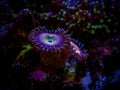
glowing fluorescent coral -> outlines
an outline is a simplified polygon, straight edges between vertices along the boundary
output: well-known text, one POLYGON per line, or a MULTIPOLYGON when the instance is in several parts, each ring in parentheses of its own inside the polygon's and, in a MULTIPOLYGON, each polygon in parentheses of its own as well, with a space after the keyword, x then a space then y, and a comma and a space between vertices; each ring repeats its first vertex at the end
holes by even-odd
POLYGON ((71 46, 71 50, 72 48, 71 52, 72 54, 75 58, 76 59, 79 61, 82 61, 83 59, 83 61, 87 58, 88 54, 87 55, 87 50, 83 49, 84 44, 82 44, 76 40, 72 39, 70 42, 71 46))
POLYGON ((80 43, 78 43, 78 41, 73 39, 71 40, 69 36, 67 34, 63 29, 51 30, 47 30, 46 27, 42 27, 40 26, 36 28, 31 31, 31 33, 30 33, 28 38, 32 45, 34 50, 40 53, 42 68, 44 68, 44 71, 48 73, 49 73, 53 72, 59 68, 63 68, 64 70, 65 66, 65 62, 68 61, 69 61, 70 56, 71 57, 78 62, 84 61, 87 57, 86 49, 85 51, 83 48, 84 45, 80 43))
POLYGON ((44 27, 38 27, 34 29, 33 29, 30 34, 29 37, 29 39, 33 47, 36 51, 40 51, 41 60, 43 65, 45 66, 49 66, 49 70, 51 67, 52 69, 59 68, 64 68, 65 64, 64 62, 67 60, 68 55, 70 48, 69 50, 70 46, 70 38, 63 29, 53 30, 48 30, 44 27))
POLYGON ((34 48, 38 50, 37 51, 41 50, 43 52, 51 52, 55 53, 62 52, 62 50, 66 50, 69 46, 70 38, 65 32, 63 29, 53 30, 55 31, 51 30, 48 30, 44 27, 38 27, 33 30, 31 32, 29 36, 29 40, 30 40, 34 48))
MULTIPOLYGON (((119 25, 119 17, 118 13, 120 10, 119 8, 120 4, 120 0, 43 0, 45 1, 40 0, 36 0, 34 3, 33 0, 17 0, 21 2, 23 1, 26 2, 25 9, 20 10, 20 13, 14 13, 24 6, 20 7, 10 10, 9 5, 2 5, 0 0, 0 7, 6 7, 1 10, 0 23, 0 53, 4 60, 3 61, 7 59, 4 66, 11 67, 11 63, 15 61, 12 69, 16 70, 5 70, 10 71, 11 75, 9 79, 11 79, 12 83, 12 87, 15 87, 10 90, 17 90, 18 86, 20 90, 24 89, 29 90, 33 89, 36 90, 37 86, 42 90, 41 85, 49 86, 51 87, 45 90, 70 90, 64 88, 63 82, 70 84, 71 89, 78 90, 82 89, 76 89, 72 83, 78 84, 82 83, 86 89, 95 90, 101 89, 107 86, 107 83, 112 83, 120 80, 119 76, 119 71, 115 71, 115 69, 120 68, 117 62, 120 54, 120 33, 118 29, 119 25), (84 44, 81 44, 79 41, 85 42, 89 55, 87 59, 88 53, 83 49, 84 44), (86 73, 86 77, 91 77, 91 81, 87 79, 81 79, 86 73), (27 82, 30 86, 29 88, 25 88, 27 82), (29 75, 27 79, 33 79, 26 82, 27 75, 29 75), (70 38, 69 35, 75 38, 76 40, 70 38), (63 27, 67 32, 60 28, 63 27), (38 26, 40 25, 45 26, 45 27, 38 26), (28 42, 26 37, 30 40, 28 42), (111 82, 107 81, 108 78, 111 82), (112 40, 110 39, 112 35, 112 40), (86 80, 89 82, 87 84, 86 80), (36 83, 37 80, 39 84, 36 83), (6 62, 9 62, 8 65, 6 62), (116 74, 112 74, 115 72, 116 74), (60 81, 60 83, 56 82, 60 81), (115 35, 118 34, 118 36, 115 35)), ((6 1, 11 1, 9 0, 3 0, 6 1)), ((10 2, 12 3, 11 7, 14 3, 10 2)))

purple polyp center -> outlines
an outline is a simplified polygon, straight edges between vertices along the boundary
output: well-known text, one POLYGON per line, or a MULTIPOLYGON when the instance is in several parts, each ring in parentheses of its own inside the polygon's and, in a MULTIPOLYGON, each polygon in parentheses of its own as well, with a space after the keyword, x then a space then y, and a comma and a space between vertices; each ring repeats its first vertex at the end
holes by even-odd
POLYGON ((37 37, 37 40, 41 43, 48 46, 57 46, 62 44, 62 37, 58 34, 53 34, 45 33, 41 33, 43 34, 39 34, 37 37))

